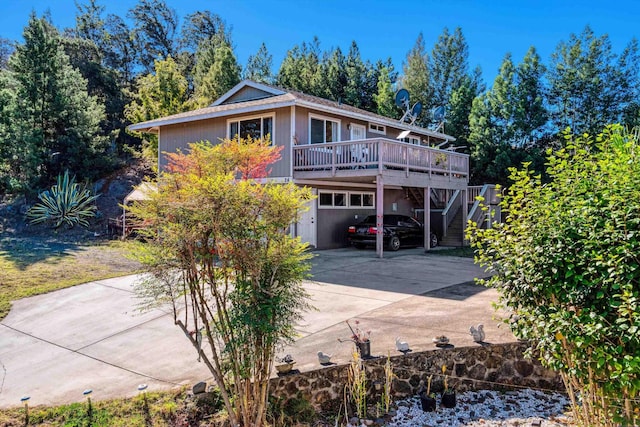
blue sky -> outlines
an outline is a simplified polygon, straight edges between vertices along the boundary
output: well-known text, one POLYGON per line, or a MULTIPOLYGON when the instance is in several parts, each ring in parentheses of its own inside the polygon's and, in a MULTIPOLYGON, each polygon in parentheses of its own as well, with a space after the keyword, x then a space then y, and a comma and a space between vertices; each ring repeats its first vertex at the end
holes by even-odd
MULTIPOLYGON (((244 65, 249 55, 255 53, 263 40, 273 57, 275 72, 287 50, 318 35, 323 50, 338 46, 346 53, 353 39, 357 42, 363 58, 373 60, 391 58, 398 69, 421 31, 429 51, 444 28, 461 27, 469 45, 469 61, 472 68, 480 64, 486 82, 490 85, 505 54, 511 52, 516 62, 520 61, 530 46, 535 45, 546 64, 558 43, 569 38, 570 33, 579 33, 589 24, 597 35, 608 34, 616 52, 620 52, 629 41, 638 34, 638 20, 640 16, 640 2, 631 0, 613 2, 586 0, 579 1, 467 0, 382 1, 374 0, 365 1, 331 0, 313 1, 200 0, 166 0, 168 4, 177 11, 180 18, 197 10, 209 10, 219 15, 232 26, 236 53, 240 62, 244 65)), ((60 28, 74 26, 76 10, 74 0, 0 0, 0 36, 19 40, 32 9, 39 15, 49 8, 54 24, 60 28)), ((133 0, 99 0, 106 8, 106 12, 123 16, 137 2, 133 0)))

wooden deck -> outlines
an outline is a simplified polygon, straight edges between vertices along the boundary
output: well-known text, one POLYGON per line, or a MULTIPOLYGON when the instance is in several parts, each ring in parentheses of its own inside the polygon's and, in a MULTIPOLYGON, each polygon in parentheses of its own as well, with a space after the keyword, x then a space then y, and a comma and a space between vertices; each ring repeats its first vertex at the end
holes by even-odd
POLYGON ((465 188, 469 174, 469 155, 410 144, 384 138, 371 139, 323 144, 301 145, 293 147, 293 170, 295 179, 363 180, 380 175, 385 176, 385 184, 422 187, 437 183, 442 188, 465 188))

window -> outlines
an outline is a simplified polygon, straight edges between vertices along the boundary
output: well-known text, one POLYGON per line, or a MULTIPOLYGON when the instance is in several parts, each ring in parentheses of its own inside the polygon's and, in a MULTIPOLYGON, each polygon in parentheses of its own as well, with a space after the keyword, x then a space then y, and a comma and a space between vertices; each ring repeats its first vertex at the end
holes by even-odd
POLYGON ((242 119, 232 119, 227 121, 228 125, 228 138, 234 138, 237 136, 244 138, 250 136, 255 139, 266 138, 268 134, 273 142, 273 126, 274 116, 264 116, 262 117, 253 117, 242 119))
POLYGON ((401 139, 403 140, 401 141, 416 145, 420 145, 420 139, 415 137, 406 137, 401 139))
POLYGON ((364 192, 351 192, 329 191, 320 191, 318 197, 319 208, 374 208, 374 193, 364 192))
POLYGON ((310 116, 310 122, 309 126, 310 132, 310 143, 314 144, 335 142, 340 141, 340 121, 336 119, 333 119, 316 116, 310 116))
POLYGON ((386 134, 386 128, 385 126, 373 123, 369 123, 369 130, 370 132, 384 135, 386 134))

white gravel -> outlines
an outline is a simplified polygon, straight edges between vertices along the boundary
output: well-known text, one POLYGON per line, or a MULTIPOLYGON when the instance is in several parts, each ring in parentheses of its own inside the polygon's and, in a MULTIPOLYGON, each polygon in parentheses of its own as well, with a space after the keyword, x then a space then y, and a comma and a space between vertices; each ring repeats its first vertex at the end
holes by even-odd
POLYGON ((565 416, 569 402, 565 396, 556 393, 550 394, 528 389, 503 393, 495 391, 472 391, 458 394, 456 407, 452 409, 440 408, 440 397, 436 398, 438 405, 435 412, 424 412, 421 408, 421 403, 417 396, 397 402, 397 413, 389 423, 385 424, 390 427, 416 427, 439 426, 455 427, 460 426, 481 426, 485 427, 498 426, 504 427, 519 426, 534 426, 547 427, 566 426, 571 424, 570 420, 565 416))

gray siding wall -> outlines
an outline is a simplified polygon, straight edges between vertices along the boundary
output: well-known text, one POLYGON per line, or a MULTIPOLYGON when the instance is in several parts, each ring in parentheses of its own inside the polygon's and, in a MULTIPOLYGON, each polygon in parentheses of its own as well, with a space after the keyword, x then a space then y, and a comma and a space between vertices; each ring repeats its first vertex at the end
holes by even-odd
MULTIPOLYGON (((394 139, 404 130, 386 125, 385 134, 375 133, 369 131, 369 122, 350 118, 333 114, 326 113, 319 110, 313 110, 298 106, 296 109, 296 135, 298 139, 298 144, 309 144, 309 114, 317 115, 340 120, 341 126, 341 141, 348 141, 350 138, 350 132, 348 125, 352 123, 364 125, 366 129, 366 138, 385 138, 394 139)), ((373 120, 372 123, 378 123, 373 120)))
POLYGON ((245 101, 264 98, 273 96, 273 94, 251 87, 247 86, 226 100, 223 104, 228 104, 245 101))
POLYGON ((208 141, 212 143, 218 143, 220 138, 227 138, 227 123, 228 119, 265 115, 275 111, 274 140, 275 145, 284 146, 281 152, 281 160, 272 166, 271 177, 291 177, 290 161, 291 157, 290 149, 291 145, 291 118, 290 107, 262 112, 252 113, 244 115, 236 115, 173 125, 163 126, 160 130, 159 140, 160 162, 159 166, 162 171, 167 163, 163 152, 175 152, 179 149, 186 151, 190 143, 204 141, 208 141))

